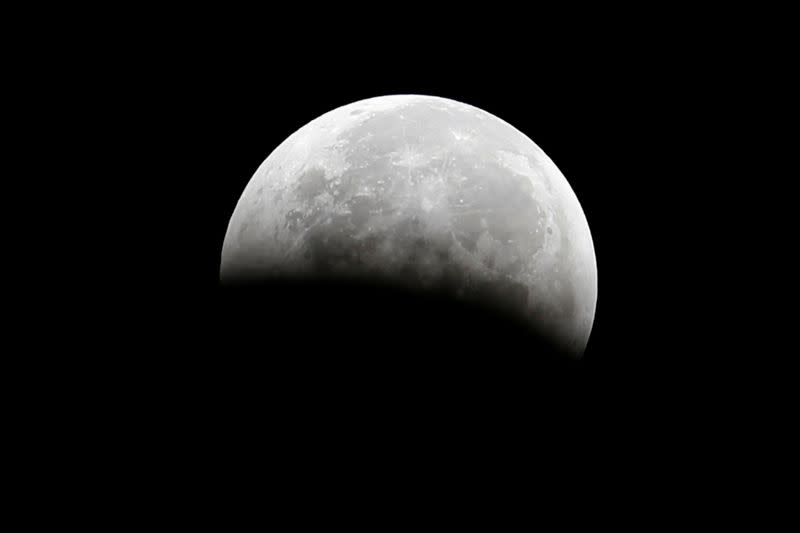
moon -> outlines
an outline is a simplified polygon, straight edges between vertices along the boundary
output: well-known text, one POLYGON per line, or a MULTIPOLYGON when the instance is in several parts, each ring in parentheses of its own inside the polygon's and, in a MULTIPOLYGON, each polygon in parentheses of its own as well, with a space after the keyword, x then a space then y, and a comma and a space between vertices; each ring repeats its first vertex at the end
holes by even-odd
POLYGON ((592 329, 597 299, 597 269, 592 237, 580 203, 561 171, 531 139, 500 118, 470 105, 439 97, 416 95, 393 95, 367 99, 339 107, 306 124, 280 144, 259 167, 242 193, 228 225, 222 250, 220 274, 223 283, 284 276, 318 278, 338 277, 380 279, 424 290, 447 288, 460 298, 497 302, 552 338, 574 358, 582 357, 592 329))

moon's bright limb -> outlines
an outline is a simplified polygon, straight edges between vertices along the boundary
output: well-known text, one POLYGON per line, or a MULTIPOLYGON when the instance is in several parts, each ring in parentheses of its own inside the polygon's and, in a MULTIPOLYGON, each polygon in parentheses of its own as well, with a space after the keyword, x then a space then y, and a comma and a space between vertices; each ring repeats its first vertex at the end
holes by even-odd
POLYGON ((596 259, 588 224, 577 198, 560 170, 529 138, 504 121, 477 108, 448 99, 415 95, 395 95, 368 99, 340 107, 317 118, 290 136, 264 161, 245 188, 229 223, 222 250, 221 277, 223 281, 278 275, 363 275, 398 280, 418 287, 457 286, 457 292, 468 295, 491 289, 514 305, 531 323, 547 330, 576 357, 582 356, 592 327, 597 295, 596 259))

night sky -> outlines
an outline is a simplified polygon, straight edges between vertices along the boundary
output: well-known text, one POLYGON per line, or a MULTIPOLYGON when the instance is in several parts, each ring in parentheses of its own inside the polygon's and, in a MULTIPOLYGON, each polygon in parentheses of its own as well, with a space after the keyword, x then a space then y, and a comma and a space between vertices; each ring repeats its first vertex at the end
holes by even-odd
MULTIPOLYGON (((307 5, 308 14, 275 12, 246 20, 209 11, 149 18, 93 68, 98 81, 91 91, 122 135, 108 134, 109 177, 120 167, 129 167, 132 179, 115 182, 119 204, 103 200, 113 214, 90 235, 95 248, 131 235, 93 271, 105 302, 91 326, 96 352, 84 368, 69 368, 106 391, 92 402, 121 397, 120 403, 107 402, 106 420, 137 420, 138 438, 165 443, 173 459, 153 459, 164 468, 174 464, 187 484, 220 496, 211 486, 233 487, 226 497, 247 502, 276 476, 280 498, 304 517, 302 493, 310 483, 332 497, 355 478, 366 489, 396 478, 396 489, 435 500, 439 481, 466 487, 503 487, 503 502, 540 501, 526 492, 546 477, 546 491, 567 506, 581 495, 610 513, 608 502, 671 516, 661 505, 675 495, 672 482, 701 498, 701 479, 728 480, 731 459, 718 430, 747 411, 756 379, 734 367, 717 342, 727 334, 705 290, 715 278, 698 253, 714 245, 716 234, 697 222, 695 200, 704 177, 695 170, 689 135, 705 135, 701 119, 714 95, 698 81, 709 64, 678 60, 693 54, 679 46, 686 34, 656 25, 654 13, 630 24, 608 9, 575 19, 462 9, 456 14, 406 6, 401 18, 390 5, 359 17, 307 5), (219 285, 220 254, 227 224, 242 190, 263 160, 291 133, 328 110, 365 98, 404 93, 435 95, 471 104, 504 119, 532 139, 559 167, 579 199, 591 229, 598 267, 598 298, 593 330, 582 361, 554 357, 538 339, 501 317, 439 297, 390 291, 365 284, 277 283, 229 291, 219 285), (689 297, 678 295, 688 277, 700 285, 689 297), (628 488, 614 493, 617 480, 628 488)), ((378 506, 378 492, 367 490, 363 501, 378 506)))

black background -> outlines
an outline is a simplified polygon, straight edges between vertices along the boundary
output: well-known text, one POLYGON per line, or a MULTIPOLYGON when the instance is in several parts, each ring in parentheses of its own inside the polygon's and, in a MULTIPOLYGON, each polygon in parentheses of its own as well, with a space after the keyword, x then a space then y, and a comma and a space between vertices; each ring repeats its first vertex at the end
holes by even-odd
MULTIPOLYGON (((756 376, 735 368, 733 353, 719 347, 720 326, 708 301, 713 279, 700 255, 716 244, 697 214, 695 193, 708 184, 693 141, 706 135, 706 119, 718 94, 702 80, 716 68, 715 53, 695 45, 705 26, 660 24, 662 13, 585 12, 578 18, 488 9, 448 11, 416 6, 384 6, 354 14, 309 6, 240 18, 209 11, 153 16, 130 28, 103 27, 116 46, 102 51, 106 38, 88 39, 86 53, 93 56, 89 100, 102 109, 94 155, 107 157, 106 175, 87 220, 86 246, 104 256, 88 275, 99 297, 91 318, 71 333, 86 343, 84 354, 59 367, 92 385, 71 390, 101 415, 89 418, 149 488, 166 481, 165 498, 196 518, 191 502, 261 503, 292 509, 298 518, 355 508, 379 510, 389 502, 406 502, 410 510, 476 500, 480 508, 497 502, 512 512, 553 500, 566 520, 577 514, 569 505, 580 500, 582 518, 646 514, 662 523, 714 505, 720 486, 739 478, 751 465, 729 446, 743 416, 753 416, 751 398, 764 389, 756 376), (259 165, 287 136, 326 111, 366 97, 404 93, 430 94, 469 103, 502 118, 529 136, 561 169, 581 202, 592 232, 598 267, 598 300, 593 330, 582 361, 553 357, 539 341, 502 317, 431 295, 408 294, 368 285, 277 283, 233 291, 219 286, 219 259, 227 224, 242 190, 259 165), (703 286, 688 298, 684 289, 689 278, 703 286), (693 185, 675 193, 676 179, 693 185), (322 506, 345 497, 347 505, 322 506)), ((475 511, 452 506, 452 515, 463 518, 475 511)), ((383 517, 407 515, 396 508, 383 517)))

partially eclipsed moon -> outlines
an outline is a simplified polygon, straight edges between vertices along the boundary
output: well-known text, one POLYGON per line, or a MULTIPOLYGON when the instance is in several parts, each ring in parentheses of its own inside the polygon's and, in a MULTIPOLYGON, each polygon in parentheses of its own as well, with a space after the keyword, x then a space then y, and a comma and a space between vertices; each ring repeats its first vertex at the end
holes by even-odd
POLYGON ((275 276, 358 276, 395 281, 419 288, 454 287, 460 296, 495 293, 540 330, 544 330, 576 357, 582 356, 592 327, 596 304, 597 276, 593 244, 586 218, 576 197, 562 173, 534 142, 509 124, 480 109, 448 99, 414 95, 394 95, 355 102, 322 115, 292 134, 262 163, 246 187, 229 222, 222 251, 221 280, 227 281, 275 276))

